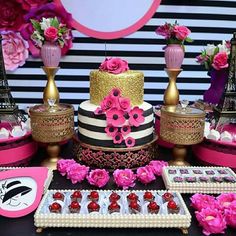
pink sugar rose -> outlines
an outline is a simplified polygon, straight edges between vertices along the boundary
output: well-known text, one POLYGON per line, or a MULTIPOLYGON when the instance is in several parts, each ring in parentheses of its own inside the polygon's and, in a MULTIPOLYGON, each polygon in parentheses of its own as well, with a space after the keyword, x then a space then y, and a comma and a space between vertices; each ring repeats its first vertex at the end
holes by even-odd
POLYGON ((104 169, 94 169, 96 170, 92 170, 87 177, 88 182, 92 185, 96 186, 100 188, 104 186, 108 183, 109 179, 109 173, 104 169))
POLYGON ((99 70, 104 71, 115 74, 119 74, 124 72, 128 70, 129 70, 128 64, 127 61, 123 60, 119 58, 106 58, 104 62, 102 62, 99 68, 99 70))
POLYGON ((58 35, 58 29, 52 26, 51 26, 47 28, 46 28, 44 32, 44 35, 47 41, 51 41, 52 42, 57 40, 58 36, 57 33, 58 35))
POLYGON ((127 98, 119 97, 118 101, 119 103, 120 109, 124 111, 129 112, 131 108, 131 103, 129 98, 127 98))
POLYGON ((227 225, 231 227, 236 229, 236 201, 235 201, 230 204, 230 205, 224 212, 225 217, 227 225))
POLYGON ((111 109, 116 107, 116 102, 115 98, 109 95, 110 96, 106 96, 102 101, 100 105, 102 110, 103 111, 105 112, 111 109))
POLYGON ((57 163, 57 169, 63 177, 64 176, 66 175, 69 168, 72 164, 76 164, 76 161, 72 159, 60 159, 57 163))
POLYGON ((140 109, 140 108, 136 106, 137 107, 134 107, 131 111, 130 109, 129 116, 129 122, 131 126, 139 127, 141 123, 142 124, 143 123, 145 119, 143 115, 143 109, 140 109))
POLYGON ((141 167, 137 169, 137 176, 138 180, 144 184, 147 184, 151 182, 156 179, 154 173, 153 173, 151 168, 148 166, 144 166, 146 167, 141 167))
POLYGON ((213 208, 218 208, 218 207, 217 203, 214 197, 209 195, 201 194, 197 194, 199 193, 195 194, 190 198, 190 199, 192 203, 191 204, 192 207, 199 211, 200 211, 204 208, 210 208, 215 209, 213 208))
POLYGON ((197 210, 196 215, 196 217, 199 223, 203 228, 203 234, 207 235, 214 234, 220 234, 218 233, 224 234, 224 230, 226 229, 226 222, 224 217, 220 211, 216 209, 208 208, 204 208, 206 209, 202 209, 199 213, 197 210))
POLYGON ((175 37, 180 40, 182 41, 186 39, 191 32, 187 27, 183 26, 181 26, 175 25, 174 28, 175 37))
POLYGON ((13 71, 19 67, 25 64, 25 62, 29 55, 28 49, 29 47, 27 42, 22 38, 20 34, 12 31, 3 31, 1 32, 3 41, 2 39, 3 54, 5 65, 5 69, 11 71, 13 71))
POLYGON ((49 1, 47 0, 15 0, 20 3, 21 3, 21 4, 23 8, 24 9, 28 11, 29 10, 32 8, 41 6, 47 3, 49 1))
POLYGON ((117 186, 121 187, 125 190, 129 188, 130 187, 134 187, 135 185, 136 176, 131 169, 127 169, 121 170, 122 169, 118 169, 114 171, 113 176, 114 180, 117 185, 117 186))
POLYGON ((228 57, 226 52, 220 52, 216 54, 213 59, 213 63, 212 65, 214 69, 219 70, 225 68, 229 67, 228 66, 228 57))
POLYGON ((165 39, 169 39, 171 36, 171 31, 170 24, 166 23, 163 25, 158 27, 155 32, 156 32, 157 35, 161 35, 164 36, 165 39))
POLYGON ((89 167, 86 167, 86 166, 75 163, 76 164, 73 164, 69 167, 67 171, 67 175, 68 179, 70 179, 74 185, 75 184, 78 182, 79 182, 79 183, 83 181, 87 175, 89 170, 89 167))
POLYGON ((124 112, 121 110, 116 109, 118 108, 113 108, 111 109, 106 112, 106 120, 108 125, 111 125, 115 127, 119 127, 121 125, 125 123, 124 112))
POLYGON ((236 202, 236 193, 223 193, 217 197, 217 201, 219 204, 220 209, 224 210, 225 209, 229 208, 233 202, 236 202))
POLYGON ((150 162, 148 166, 152 169, 152 171, 156 176, 160 176, 162 175, 162 171, 163 167, 168 166, 168 163, 164 161, 163 161, 154 160, 150 162))

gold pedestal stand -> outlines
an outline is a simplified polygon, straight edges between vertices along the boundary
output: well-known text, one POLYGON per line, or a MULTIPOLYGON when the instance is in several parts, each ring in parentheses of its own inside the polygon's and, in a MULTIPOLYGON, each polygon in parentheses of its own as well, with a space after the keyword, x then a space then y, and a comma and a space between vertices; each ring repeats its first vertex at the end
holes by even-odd
POLYGON ((48 80, 43 95, 44 105, 37 105, 31 108, 30 107, 30 111, 32 134, 33 139, 39 142, 47 144, 47 148, 48 158, 43 161, 41 165, 56 169, 57 161, 61 158, 59 157, 60 151, 60 143, 71 139, 74 134, 74 110, 72 105, 59 103, 59 93, 54 80, 55 75, 59 68, 60 67, 43 67, 43 69, 47 75, 48 80))

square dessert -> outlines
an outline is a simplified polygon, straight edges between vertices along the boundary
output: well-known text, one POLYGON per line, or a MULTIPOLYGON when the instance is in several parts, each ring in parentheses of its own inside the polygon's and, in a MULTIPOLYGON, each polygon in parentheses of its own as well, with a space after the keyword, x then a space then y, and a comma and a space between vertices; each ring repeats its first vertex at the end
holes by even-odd
POLYGON ((186 169, 180 169, 180 173, 183 174, 189 174, 189 171, 186 169))

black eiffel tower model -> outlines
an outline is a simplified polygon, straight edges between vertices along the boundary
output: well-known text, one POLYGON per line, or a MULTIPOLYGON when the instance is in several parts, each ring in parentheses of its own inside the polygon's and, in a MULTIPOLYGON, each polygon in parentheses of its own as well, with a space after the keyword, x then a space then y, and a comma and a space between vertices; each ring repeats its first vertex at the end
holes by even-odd
POLYGON ((2 122, 6 122, 10 124, 20 124, 20 121, 24 121, 28 120, 26 118, 15 103, 14 99, 11 94, 10 88, 9 88, 5 70, 3 54, 2 49, 2 37, 0 34, 0 121, 2 122))
POLYGON ((236 133, 236 32, 234 32, 233 37, 231 40, 231 47, 229 65, 229 72, 228 79, 225 86, 225 90, 218 105, 217 106, 214 110, 214 114, 216 123, 215 129, 219 131, 219 132, 223 131, 222 129, 227 125, 231 126, 231 131, 234 130, 234 133, 236 133))

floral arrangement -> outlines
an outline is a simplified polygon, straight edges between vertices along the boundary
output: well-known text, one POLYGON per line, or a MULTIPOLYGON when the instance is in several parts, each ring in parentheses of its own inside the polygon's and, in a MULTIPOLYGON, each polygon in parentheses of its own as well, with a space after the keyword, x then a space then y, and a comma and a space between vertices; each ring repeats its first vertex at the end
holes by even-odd
POLYGON ((131 132, 131 126, 139 127, 143 123, 145 119, 143 115, 143 110, 136 106, 131 109, 131 103, 129 98, 122 97, 120 89, 114 88, 103 100, 98 108, 94 112, 95 115, 100 115, 105 114, 106 116, 107 127, 104 129, 107 135, 112 138, 114 144, 121 144, 123 141, 127 147, 133 147, 135 144, 135 139, 129 135, 131 132))
POLYGON ((197 63, 198 63, 205 66, 206 70, 210 71, 213 67, 216 70, 220 70, 226 68, 228 68, 229 64, 228 63, 228 57, 230 53, 230 42, 228 41, 224 41, 223 39, 222 44, 218 44, 216 47, 214 44, 207 44, 207 47, 203 50, 202 50, 201 54, 196 57, 196 59, 197 63))
POLYGON ((32 39, 38 47, 42 47, 42 46, 46 41, 51 42, 58 43, 62 49, 65 43, 67 43, 67 39, 69 39, 69 34, 70 30, 66 28, 66 24, 60 24, 57 18, 58 17, 50 18, 45 18, 43 17, 41 21, 36 21, 38 20, 31 19, 31 22, 34 28, 34 31, 31 37, 32 39))
POLYGON ((104 71, 115 74, 119 74, 124 72, 128 70, 129 70, 128 63, 128 62, 119 58, 106 58, 104 62, 100 65, 99 70, 104 71))
MULTIPOLYGON (((101 188, 105 186, 108 182, 110 178, 108 172, 104 169, 97 169, 89 171, 89 167, 77 163, 72 159, 62 159, 57 162, 57 169, 62 176, 67 176, 67 178, 71 180, 73 184, 80 183, 86 179, 92 185, 101 188)), ((114 181, 118 187, 120 187, 124 189, 128 189, 130 187, 134 187, 137 178, 142 184, 147 184, 155 180, 157 178, 154 176, 161 176, 163 167, 167 166, 169 164, 164 161, 158 161, 154 160, 147 165, 143 167, 138 167, 136 174, 130 169, 118 169, 113 172, 113 177, 114 181)))
POLYGON ((170 44, 181 44, 183 45, 186 40, 186 42, 190 42, 194 41, 192 39, 188 37, 191 32, 186 26, 182 26, 177 23, 177 21, 174 21, 176 22, 172 24, 166 22, 165 24, 158 27, 157 28, 155 31, 157 35, 159 35, 164 36, 164 37, 167 41, 167 45, 170 44))
POLYGON ((231 227, 236 228, 236 193, 224 193, 215 198, 213 196, 201 194, 194 194, 191 198, 191 204, 193 208, 197 211, 195 212, 197 220, 199 221, 199 223, 203 228, 203 234, 206 235, 224 233, 224 231, 227 227, 227 225, 231 227))

